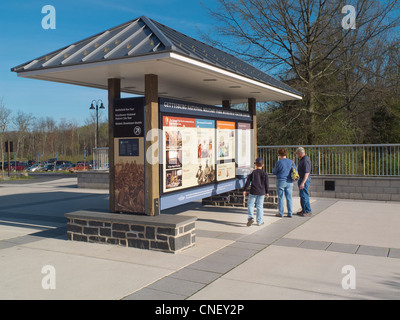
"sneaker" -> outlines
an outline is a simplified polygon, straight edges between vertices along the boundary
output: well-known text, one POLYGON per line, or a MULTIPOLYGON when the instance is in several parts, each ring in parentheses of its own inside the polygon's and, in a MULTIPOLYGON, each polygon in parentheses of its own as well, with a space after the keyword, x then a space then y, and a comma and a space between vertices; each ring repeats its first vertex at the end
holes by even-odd
POLYGON ((309 217, 313 214, 311 212, 309 213, 304 213, 300 216, 305 217, 309 217))
POLYGON ((253 218, 249 218, 251 219, 248 219, 247 225, 248 227, 252 225, 254 223, 254 219, 253 218))
POLYGON ((264 222, 260 222, 262 223, 258 223, 257 225, 260 226, 264 225, 264 222))

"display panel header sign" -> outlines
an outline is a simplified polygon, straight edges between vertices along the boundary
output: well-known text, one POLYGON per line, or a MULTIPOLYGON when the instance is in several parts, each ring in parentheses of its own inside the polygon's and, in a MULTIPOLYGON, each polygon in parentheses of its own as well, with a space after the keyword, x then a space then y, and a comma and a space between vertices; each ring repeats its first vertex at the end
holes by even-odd
POLYGON ((249 112, 218 107, 200 104, 189 102, 185 102, 171 99, 161 98, 159 100, 160 112, 171 113, 176 113, 181 115, 188 114, 195 116, 204 117, 209 117, 217 119, 226 119, 248 121, 252 120, 251 114, 249 112))

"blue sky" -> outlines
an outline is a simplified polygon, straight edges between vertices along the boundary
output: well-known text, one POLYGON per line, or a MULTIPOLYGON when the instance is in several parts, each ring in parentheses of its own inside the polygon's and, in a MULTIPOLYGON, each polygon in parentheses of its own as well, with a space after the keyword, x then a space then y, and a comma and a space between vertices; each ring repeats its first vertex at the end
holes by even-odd
MULTIPOLYGON (((90 115, 90 104, 93 99, 102 99, 107 105, 107 91, 39 80, 19 78, 15 72, 11 72, 11 68, 58 49, 138 17, 144 15, 190 36, 199 39, 199 30, 207 33, 212 22, 205 9, 199 0, 121 0, 117 1, 101 0, 48 0, 44 1, 34 0, 23 0, 21 1, 3 1, 0 13, 0 97, 7 108, 11 109, 15 115, 19 110, 27 113, 31 113, 37 118, 49 116, 58 121, 63 118, 75 121, 80 125, 84 124, 84 120, 90 115), (40 13, 44 5, 52 5, 56 10, 56 29, 43 29, 41 23, 46 14, 40 13)), ((201 0, 206 7, 215 7, 215 0, 201 0)))

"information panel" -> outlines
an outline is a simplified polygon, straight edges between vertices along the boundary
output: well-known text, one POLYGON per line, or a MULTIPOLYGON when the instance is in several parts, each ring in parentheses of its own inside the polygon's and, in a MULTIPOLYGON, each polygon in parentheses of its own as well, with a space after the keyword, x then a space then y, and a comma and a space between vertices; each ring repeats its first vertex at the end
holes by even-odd
POLYGON ((144 98, 138 97, 140 98, 117 99, 114 110, 114 137, 144 137, 144 98))
POLYGON ((237 131, 237 155, 236 159, 238 168, 246 168, 252 166, 251 161, 251 154, 252 156, 251 149, 252 146, 251 141, 251 123, 238 122, 237 131))
POLYGON ((237 179, 238 167, 239 163, 242 167, 251 166, 251 126, 252 118, 249 112, 163 98, 159 99, 161 136, 160 171, 161 210, 239 188, 243 186, 243 179, 237 179))
POLYGON ((163 192, 168 192, 211 183, 215 181, 215 128, 215 120, 162 116, 163 126, 163 192))
POLYGON ((235 122, 225 121, 217 121, 217 158, 218 162, 217 167, 217 181, 221 181, 229 179, 235 178, 235 122))
POLYGON ((145 214, 145 152, 144 129, 144 99, 140 97, 138 98, 114 99, 114 147, 115 197, 115 212, 119 212, 141 214, 145 214))

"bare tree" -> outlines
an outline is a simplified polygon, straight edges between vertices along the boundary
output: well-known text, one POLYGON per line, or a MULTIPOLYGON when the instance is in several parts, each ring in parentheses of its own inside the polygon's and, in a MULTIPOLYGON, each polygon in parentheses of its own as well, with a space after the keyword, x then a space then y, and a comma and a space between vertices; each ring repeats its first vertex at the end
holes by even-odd
POLYGON ((357 99, 365 92, 368 82, 365 77, 371 77, 374 70, 365 68, 376 63, 374 59, 383 53, 372 50, 379 40, 383 41, 389 32, 400 24, 400 16, 396 13, 400 0, 360 0, 355 3, 356 19, 356 28, 345 30, 342 26, 342 21, 345 17, 341 10, 349 1, 341 0, 217 0, 220 8, 208 11, 216 21, 217 34, 220 36, 216 39, 205 36, 206 40, 257 65, 266 71, 272 71, 304 94, 304 100, 294 105, 297 109, 286 123, 292 123, 304 113, 309 119, 307 142, 311 144, 314 140, 316 121, 323 121, 328 119, 334 114, 346 108, 350 110, 355 108, 357 99), (329 108, 320 108, 324 103, 326 98, 341 99, 329 108), (332 86, 332 82, 340 84, 339 89, 332 86))
POLYGON ((30 113, 28 114, 21 111, 18 111, 17 115, 13 118, 13 122, 17 132, 17 141, 16 152, 22 159, 24 156, 24 147, 25 139, 27 136, 33 122, 34 118, 33 114, 30 113))
POLYGON ((2 160, 3 151, 4 153, 5 134, 9 125, 11 121, 11 115, 12 111, 10 109, 6 108, 2 98, 1 100, 0 98, 0 157, 2 160))

